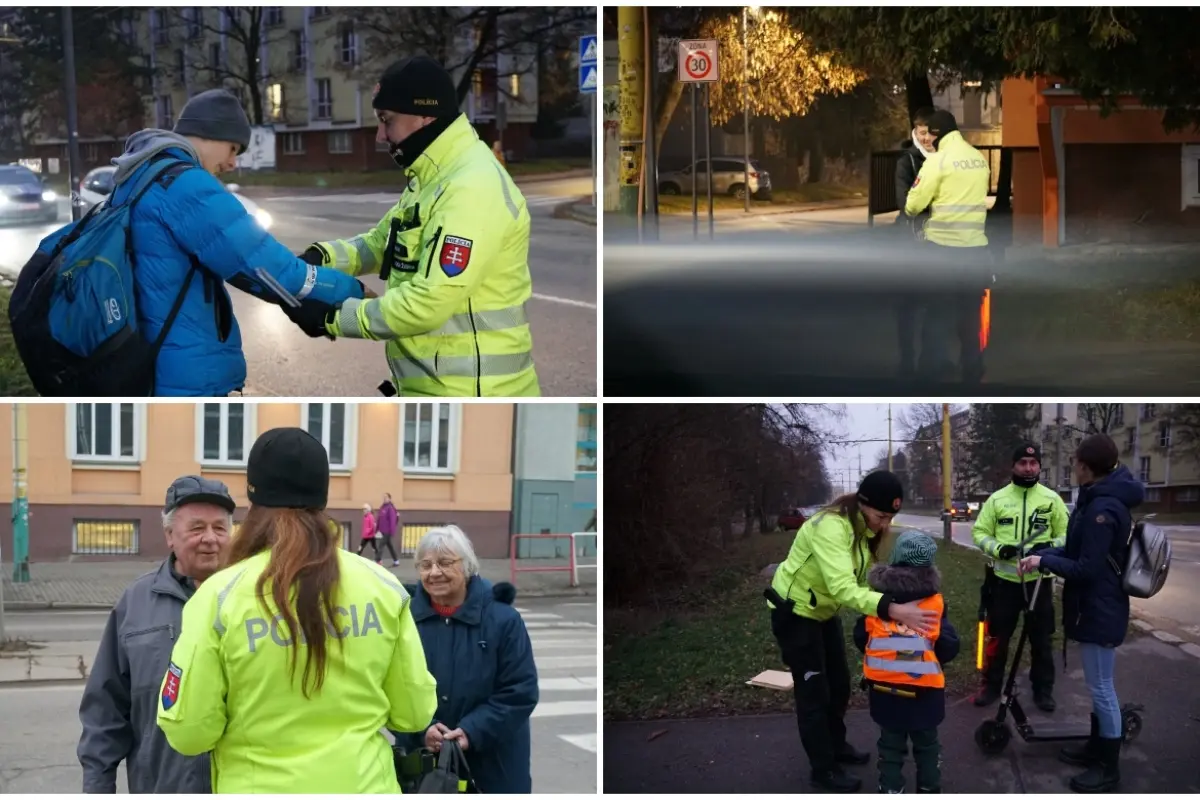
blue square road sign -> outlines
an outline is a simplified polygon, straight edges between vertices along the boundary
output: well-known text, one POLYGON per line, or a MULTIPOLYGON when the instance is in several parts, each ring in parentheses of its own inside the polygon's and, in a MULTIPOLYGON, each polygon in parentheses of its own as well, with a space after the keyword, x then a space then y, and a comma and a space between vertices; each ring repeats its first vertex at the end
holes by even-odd
POLYGON ((579 92, 587 94, 595 94, 598 82, 598 64, 597 39, 596 35, 580 36, 579 43, 579 92))

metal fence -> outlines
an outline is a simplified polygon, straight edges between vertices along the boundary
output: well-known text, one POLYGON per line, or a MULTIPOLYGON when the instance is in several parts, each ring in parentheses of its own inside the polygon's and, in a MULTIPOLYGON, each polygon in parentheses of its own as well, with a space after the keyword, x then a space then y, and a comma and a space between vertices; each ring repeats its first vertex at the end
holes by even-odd
POLYGON ((72 553, 78 555, 135 555, 139 553, 139 523, 135 520, 75 520, 73 527, 72 553))
POLYGON ((443 522, 430 523, 403 524, 401 530, 400 554, 414 556, 420 539, 432 528, 441 527, 447 524, 443 522))

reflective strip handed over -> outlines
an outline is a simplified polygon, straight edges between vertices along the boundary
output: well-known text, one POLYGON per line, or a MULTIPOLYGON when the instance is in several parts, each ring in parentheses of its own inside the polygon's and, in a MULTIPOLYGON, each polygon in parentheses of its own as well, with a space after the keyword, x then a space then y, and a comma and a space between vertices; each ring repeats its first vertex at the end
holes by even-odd
POLYGON ((308 265, 305 280, 301 290, 296 294, 296 299, 301 300, 305 299, 312 291, 315 286, 317 279, 317 267, 313 265, 308 265))
POLYGON ((919 675, 934 674, 939 674, 943 671, 937 662, 929 661, 904 661, 885 659, 874 657, 868 657, 864 660, 866 666, 880 671, 919 675))
POLYGON ((468 314, 455 314, 441 327, 430 335, 451 335, 487 331, 499 331, 519 327, 528 323, 524 305, 500 309, 479 311, 468 314))
POLYGON ((481 377, 498 377, 516 374, 533 366, 533 360, 530 352, 523 353, 476 356, 441 356, 436 358, 389 357, 389 365, 396 379, 413 379, 425 377, 475 377, 477 373, 481 377))
POLYGON ((923 637, 897 636, 890 636, 882 638, 871 639, 867 649, 871 650, 912 652, 913 651, 927 651, 931 648, 929 641, 923 637))

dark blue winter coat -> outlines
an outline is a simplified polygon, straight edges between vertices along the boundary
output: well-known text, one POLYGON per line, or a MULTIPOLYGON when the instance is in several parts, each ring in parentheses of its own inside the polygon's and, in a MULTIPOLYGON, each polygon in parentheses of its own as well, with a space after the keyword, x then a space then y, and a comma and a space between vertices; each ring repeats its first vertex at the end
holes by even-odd
MULTIPOLYGON (((864 679, 869 698, 869 707, 872 718, 881 728, 896 731, 923 731, 937 728, 945 718, 945 690, 926 687, 903 686, 903 690, 912 692, 915 696, 909 697, 877 691, 864 679)), ((935 567, 913 567, 876 564, 868 574, 868 584, 872 589, 889 595, 898 603, 922 600, 940 592, 940 575, 935 567)), ((934 654, 942 665, 956 658, 960 648, 959 636, 948 617, 948 604, 943 597, 943 610, 938 637, 934 644, 934 654)), ((865 651, 867 636, 864 616, 860 616, 854 627, 854 641, 860 651, 865 651)))
MULTIPOLYGON (((539 699, 538 678, 531 642, 520 614, 511 606, 517 590, 509 583, 492 584, 480 576, 470 578, 466 600, 449 619, 438 616, 424 587, 410 586, 412 614, 424 647, 428 667, 437 682, 438 705, 433 723, 441 722, 451 729, 462 728, 468 738, 467 763, 481 793, 521 794, 532 793, 530 717, 539 699)), ((398 742, 410 750, 424 746, 424 734, 398 737, 398 742)))
MULTIPOLYGON (((136 298, 139 322, 147 339, 156 339, 191 266, 190 253, 205 267, 191 281, 186 298, 157 359, 155 394, 161 396, 225 396, 244 387, 247 373, 239 326, 234 318, 226 281, 277 305, 280 301, 254 277, 257 267, 271 274, 293 296, 335 303, 361 295, 361 286, 354 278, 331 269, 311 267, 266 232, 219 180, 202 168, 188 140, 168 130, 142 130, 129 138, 125 153, 112 161, 117 167, 112 203, 124 202, 153 158, 163 153, 196 166, 179 174, 166 186, 160 183, 149 189, 134 210, 131 224, 136 262, 136 298)), ((74 226, 67 226, 42 242, 41 249, 48 251, 74 226)))
POLYGON ((1123 569, 1127 552, 1127 543, 1132 523, 1132 510, 1141 504, 1144 498, 1144 489, 1125 466, 1119 466, 1114 472, 1080 489, 1074 510, 1069 521, 1065 546, 1041 551, 1041 566, 1064 579, 1063 596, 1063 623, 1065 635, 1071 640, 1108 646, 1119 646, 1126 636, 1130 613, 1129 597, 1122 588, 1117 566, 1123 569))

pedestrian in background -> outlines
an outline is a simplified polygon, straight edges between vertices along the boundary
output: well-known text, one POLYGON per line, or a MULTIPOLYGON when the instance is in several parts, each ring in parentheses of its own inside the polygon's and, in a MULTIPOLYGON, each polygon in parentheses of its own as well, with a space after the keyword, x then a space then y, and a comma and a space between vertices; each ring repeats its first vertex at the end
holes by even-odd
POLYGON ((377 564, 379 560, 379 534, 377 528, 375 516, 372 511, 370 504, 364 504, 363 509, 362 530, 360 544, 357 553, 361 557, 368 544, 372 546, 377 564))
POLYGON ((532 792, 530 717, 539 699, 538 677, 531 642, 521 615, 511 606, 517 591, 510 583, 493 584, 479 575, 479 563, 471 542, 457 525, 430 529, 418 544, 415 558, 420 585, 409 587, 413 597, 412 609, 430 670, 439 685, 439 702, 432 724, 421 734, 402 738, 410 750, 423 746, 437 753, 445 740, 455 740, 463 751, 478 790, 485 794, 523 794, 532 792))
POLYGON ((247 493, 251 506, 229 553, 230 566, 206 581, 185 608, 182 629, 161 684, 158 723, 174 750, 190 756, 212 750, 214 793, 325 794, 398 793, 399 787, 391 747, 380 732, 383 727, 404 731, 425 730, 437 705, 437 692, 410 612, 410 595, 391 573, 342 549, 326 515, 330 460, 321 442, 297 427, 268 430, 253 444, 246 467, 247 493))
POLYGON ((882 620, 875 616, 861 616, 853 629, 856 646, 864 653, 863 682, 868 692, 871 718, 881 727, 878 743, 879 793, 904 793, 903 763, 911 740, 918 793, 941 793, 939 726, 945 719, 945 678, 942 666, 957 656, 960 645, 958 635, 951 623, 941 589, 940 573, 934 563, 936 544, 931 537, 916 531, 903 531, 897 538, 887 564, 873 565, 867 577, 871 590, 892 595, 900 602, 914 601, 924 608, 938 612, 939 620, 928 634, 921 637, 899 623, 882 620))
POLYGON ((382 548, 386 547, 393 560, 393 566, 399 566, 399 561, 392 540, 399 527, 398 512, 389 493, 384 493, 383 502, 379 510, 377 525, 378 539, 376 543, 376 563, 382 563, 382 548))
POLYGON ((129 793, 174 794, 206 794, 212 792, 209 756, 201 750, 190 756, 175 752, 157 726, 158 689, 171 661, 171 649, 181 630, 185 603, 221 566, 229 549, 235 503, 224 483, 197 476, 177 478, 167 490, 163 510, 163 528, 170 555, 157 569, 138 578, 125 590, 110 613, 82 695, 79 714, 82 729, 77 751, 83 774, 83 793, 115 793, 118 766, 125 762, 129 793))

